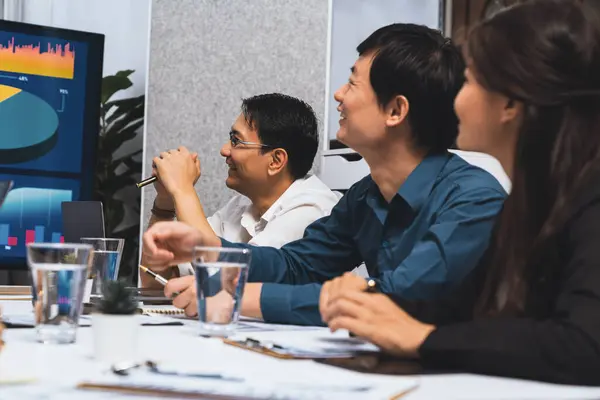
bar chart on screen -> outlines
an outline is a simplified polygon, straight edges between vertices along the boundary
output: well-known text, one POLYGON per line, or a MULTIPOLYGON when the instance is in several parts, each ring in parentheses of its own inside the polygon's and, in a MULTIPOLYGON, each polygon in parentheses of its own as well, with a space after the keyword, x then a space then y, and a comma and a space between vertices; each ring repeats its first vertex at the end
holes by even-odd
POLYGON ((48 38, 44 46, 40 40, 36 41, 29 41, 31 38, 19 38, 20 42, 13 36, 6 43, 0 43, 0 61, 3 71, 29 74, 68 79, 73 79, 75 66, 75 52, 73 44, 63 41, 63 43, 51 43, 48 38))
POLYGON ((61 205, 62 201, 71 201, 73 197, 72 191, 65 190, 25 187, 12 190, 7 197, 3 206, 0 210, 0 254, 11 254, 24 252, 26 244, 33 242, 50 242, 59 243, 64 241, 62 233, 61 205))

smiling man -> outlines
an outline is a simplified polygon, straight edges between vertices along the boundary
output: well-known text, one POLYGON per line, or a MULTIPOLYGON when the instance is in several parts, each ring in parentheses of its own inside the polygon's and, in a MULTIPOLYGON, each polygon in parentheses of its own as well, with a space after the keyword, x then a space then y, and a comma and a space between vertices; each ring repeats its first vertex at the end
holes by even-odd
MULTIPOLYGON (((311 107, 299 99, 281 94, 275 93, 256 96, 242 100, 241 112, 231 128, 228 140, 220 150, 228 167, 226 186, 238 192, 225 206, 207 219, 193 185, 200 176, 200 165, 196 155, 190 153, 183 147, 163 153, 154 159, 154 175, 159 178, 155 185, 157 192, 150 223, 176 218, 198 228, 207 236, 221 237, 231 241, 278 248, 291 241, 301 238, 306 226, 329 213, 342 195, 332 191, 315 176, 309 175, 319 144, 317 120, 311 107)), ((175 268, 158 269, 167 279, 187 272, 188 268, 184 267, 179 271, 175 268)), ((142 286, 147 287, 159 287, 155 281, 142 274, 142 286)))
MULTIPOLYGON (((459 51, 438 31, 412 24, 394 24, 377 30, 358 46, 358 59, 352 67, 349 79, 335 94, 341 118, 336 138, 362 155, 370 169, 370 174, 352 186, 328 216, 320 219, 307 228, 303 238, 277 249, 264 247, 253 247, 248 281, 263 282, 247 286, 242 305, 242 313, 248 316, 262 317, 267 321, 300 324, 322 324, 319 308, 319 296, 327 302, 327 291, 321 291, 321 283, 350 271, 363 262, 382 292, 411 300, 441 298, 454 289, 474 267, 487 246, 495 218, 507 194, 494 177, 446 150, 455 142, 458 131, 458 121, 453 108, 454 99, 462 85, 465 65, 459 51)), ((248 248, 247 244, 233 243, 222 238, 218 240, 184 224, 166 223, 156 225, 144 235, 144 248, 150 264, 161 266, 173 261, 190 258, 186 244, 193 243, 248 248)), ((189 315, 196 312, 195 288, 183 286, 176 279, 165 287, 167 296, 181 290, 178 302, 189 315)), ((355 279, 360 290, 367 287, 364 279, 355 279)))

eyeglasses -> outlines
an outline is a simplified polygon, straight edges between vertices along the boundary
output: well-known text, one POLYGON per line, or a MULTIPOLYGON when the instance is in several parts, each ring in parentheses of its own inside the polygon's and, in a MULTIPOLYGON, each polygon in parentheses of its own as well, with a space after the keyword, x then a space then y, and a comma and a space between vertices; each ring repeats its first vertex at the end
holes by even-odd
POLYGON ((231 131, 229 134, 229 138, 232 148, 236 148, 239 144, 246 145, 251 145, 258 146, 264 148, 273 148, 273 146, 263 144, 254 142, 250 142, 241 140, 237 137, 235 132, 231 131))

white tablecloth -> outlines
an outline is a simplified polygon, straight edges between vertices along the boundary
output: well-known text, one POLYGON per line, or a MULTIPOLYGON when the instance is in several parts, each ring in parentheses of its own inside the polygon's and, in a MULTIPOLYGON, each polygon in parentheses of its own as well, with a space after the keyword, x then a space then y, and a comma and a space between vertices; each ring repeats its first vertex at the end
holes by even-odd
MULTIPOLYGON (((510 379, 480 376, 470 374, 426 375, 418 377, 384 376, 358 373, 316 363, 312 361, 281 360, 226 345, 219 340, 199 337, 191 326, 176 326, 162 327, 150 326, 140 328, 139 347, 139 360, 152 360, 236 374, 252 374, 266 381, 303 382, 308 388, 315 385, 356 385, 366 379, 382 383, 388 387, 404 387, 417 380, 419 387, 402 398, 411 400, 426 399, 507 399, 511 398, 528 399, 571 399, 600 398, 600 389, 554 385, 510 379)), ((35 378, 35 382, 21 385, 0 386, 0 399, 86 399, 107 398, 107 393, 82 391, 74 389, 80 381, 113 376, 109 371, 109 367, 93 359, 92 328, 79 328, 77 342, 70 345, 45 345, 35 342, 34 329, 10 329, 5 332, 6 349, 0 354, 0 374, 11 374, 18 377, 35 378)), ((322 337, 330 335, 327 329, 306 331, 256 332, 248 335, 261 340, 300 340, 312 337, 322 337)), ((31 312, 30 302, 0 301, 6 315, 31 312)), ((379 393, 377 397, 363 395, 358 398, 386 398, 379 393)), ((346 396, 332 394, 324 398, 345 398, 346 396)), ((137 399, 141 398, 111 395, 112 400, 116 397, 137 399)))

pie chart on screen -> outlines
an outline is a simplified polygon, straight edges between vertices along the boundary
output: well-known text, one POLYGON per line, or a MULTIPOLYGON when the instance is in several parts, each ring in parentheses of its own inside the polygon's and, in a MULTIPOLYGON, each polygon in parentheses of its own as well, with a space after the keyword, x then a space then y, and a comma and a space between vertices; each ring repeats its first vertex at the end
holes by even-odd
POLYGON ((58 137, 58 116, 52 107, 45 101, 39 97, 21 89, 5 85, 0 85, 0 164, 9 164, 29 161, 40 157, 49 152, 56 144, 58 137))

